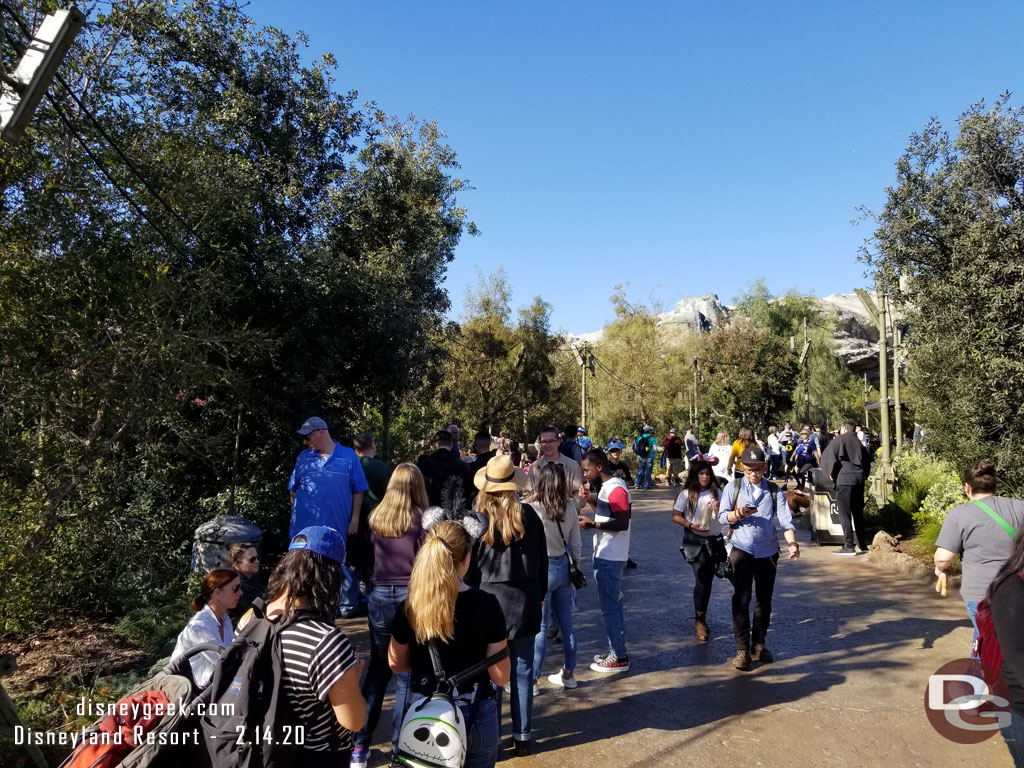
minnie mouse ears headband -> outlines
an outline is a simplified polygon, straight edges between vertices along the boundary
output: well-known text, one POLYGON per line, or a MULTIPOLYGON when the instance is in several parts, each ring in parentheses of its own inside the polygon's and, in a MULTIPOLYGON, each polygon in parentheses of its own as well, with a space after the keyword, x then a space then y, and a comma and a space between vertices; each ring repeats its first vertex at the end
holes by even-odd
POLYGON ((469 511, 463 512, 451 512, 441 507, 433 506, 422 512, 421 523, 424 530, 428 531, 442 521, 449 521, 454 522, 462 526, 473 541, 481 537, 486 529, 486 524, 482 516, 478 513, 469 511))

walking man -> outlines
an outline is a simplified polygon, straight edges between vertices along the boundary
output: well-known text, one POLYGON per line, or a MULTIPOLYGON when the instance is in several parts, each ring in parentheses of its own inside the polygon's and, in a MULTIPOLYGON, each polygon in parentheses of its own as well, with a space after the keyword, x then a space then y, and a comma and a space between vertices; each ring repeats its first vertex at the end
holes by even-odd
POLYGON ((609 462, 605 453, 599 449, 592 449, 583 458, 583 477, 589 482, 601 480, 601 491, 595 496, 582 482, 578 487, 578 496, 594 514, 593 520, 587 517, 581 517, 579 524, 582 529, 595 529, 593 554, 594 574, 598 589, 598 595, 608 641, 608 653, 596 655, 590 669, 603 673, 628 672, 630 667, 625 641, 625 623, 622 586, 622 579, 629 553, 630 533, 629 529, 631 500, 625 481, 609 473, 609 462))
POLYGON ((864 515, 864 484, 870 472, 871 456, 858 439, 852 422, 847 421, 842 424, 839 437, 831 442, 822 455, 821 466, 831 479, 836 488, 837 506, 844 537, 844 546, 832 553, 843 557, 867 553, 864 515))
POLYGON ((655 488, 652 477, 655 454, 657 450, 656 440, 652 434, 652 427, 646 424, 642 426, 641 433, 634 441, 633 450, 638 458, 638 467, 634 489, 650 489, 655 488))
POLYGON ((684 447, 683 440, 677 435, 677 429, 673 427, 670 430, 663 443, 664 453, 667 464, 667 475, 666 484, 678 487, 681 485, 680 473, 683 471, 683 453, 684 447))

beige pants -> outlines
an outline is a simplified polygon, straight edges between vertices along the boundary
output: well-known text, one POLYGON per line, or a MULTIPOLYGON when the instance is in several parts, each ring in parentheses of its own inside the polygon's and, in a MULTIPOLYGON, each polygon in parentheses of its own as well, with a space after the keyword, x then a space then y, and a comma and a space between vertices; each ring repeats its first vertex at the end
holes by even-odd
POLYGON ((668 459, 667 462, 668 469, 666 482, 681 482, 680 475, 683 469, 683 459, 668 459))

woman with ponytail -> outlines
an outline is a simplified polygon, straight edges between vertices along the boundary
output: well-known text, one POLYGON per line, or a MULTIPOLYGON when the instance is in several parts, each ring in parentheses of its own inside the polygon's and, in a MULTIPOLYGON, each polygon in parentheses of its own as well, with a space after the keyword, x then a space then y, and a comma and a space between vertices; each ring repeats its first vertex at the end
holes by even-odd
POLYGON ((547 541, 543 521, 532 507, 520 502, 517 493, 527 486, 526 474, 512 464, 509 456, 495 456, 475 475, 474 482, 479 491, 475 509, 486 519, 486 531, 473 545, 473 556, 466 582, 496 596, 504 614, 514 674, 510 685, 513 740, 517 756, 530 754, 530 735, 535 675, 534 666, 535 638, 541 627, 543 599, 547 591, 548 571, 547 541))
MULTIPOLYGON (((409 691, 422 697, 434 693, 436 683, 428 643, 435 640, 445 674, 452 676, 502 650, 507 644, 505 620, 497 599, 486 592, 468 587, 463 580, 470 566, 471 537, 459 523, 444 519, 432 527, 418 552, 409 581, 407 598, 395 618, 389 650, 389 664, 394 673, 410 672, 409 691)), ((499 742, 499 717, 495 696, 497 688, 509 680, 511 662, 506 658, 490 667, 460 689, 457 701, 466 719, 467 735, 467 752, 464 768, 492 768, 496 764, 499 742)))
MULTIPOLYGON (((199 593, 192 602, 191 607, 194 614, 178 637, 171 659, 175 659, 199 644, 214 643, 224 648, 231 643, 234 633, 233 625, 227 613, 238 604, 241 589, 238 572, 228 569, 215 569, 204 577, 199 593)), ((214 651, 206 651, 190 659, 194 681, 199 688, 203 688, 210 682, 219 657, 214 651)))

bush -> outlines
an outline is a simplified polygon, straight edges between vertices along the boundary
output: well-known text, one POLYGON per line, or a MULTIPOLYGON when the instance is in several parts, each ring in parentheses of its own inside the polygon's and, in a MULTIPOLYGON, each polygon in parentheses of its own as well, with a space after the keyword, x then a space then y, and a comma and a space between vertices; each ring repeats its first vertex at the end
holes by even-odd
POLYGON ((952 507, 965 501, 959 476, 951 464, 932 455, 909 452, 894 459, 893 466, 895 477, 893 500, 902 513, 911 519, 918 541, 923 548, 933 547, 947 513, 952 507))
POLYGON ((128 640, 142 649, 155 655, 162 654, 165 647, 175 639, 188 620, 188 616, 182 606, 171 605, 136 609, 129 612, 117 622, 114 628, 114 635, 121 639, 128 640))

